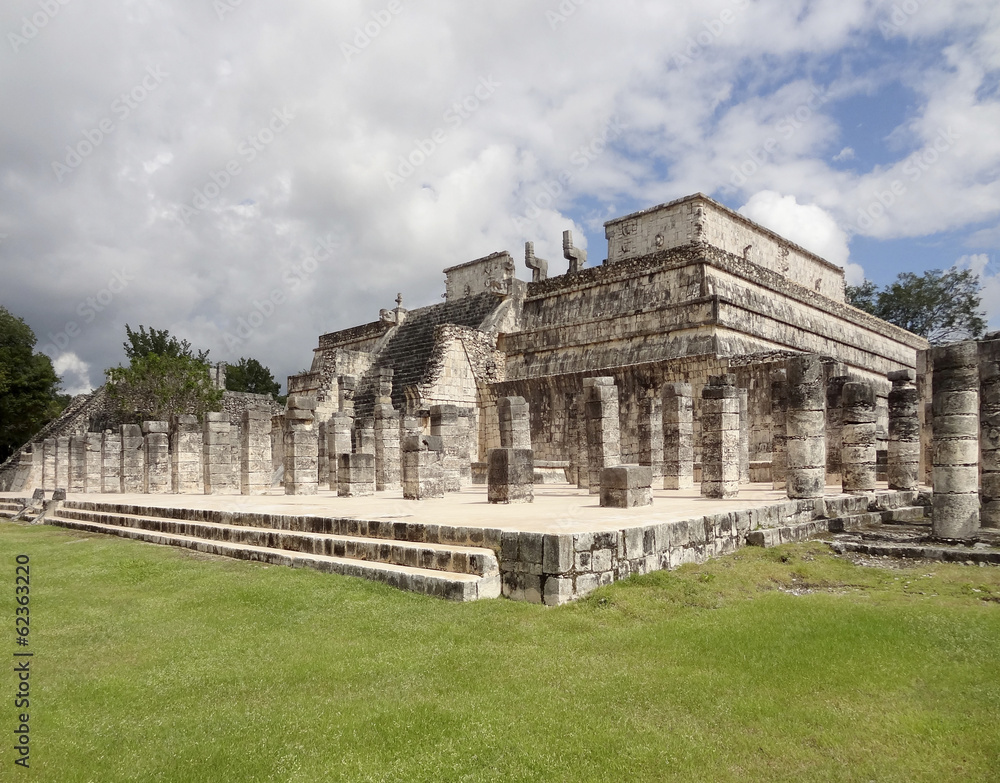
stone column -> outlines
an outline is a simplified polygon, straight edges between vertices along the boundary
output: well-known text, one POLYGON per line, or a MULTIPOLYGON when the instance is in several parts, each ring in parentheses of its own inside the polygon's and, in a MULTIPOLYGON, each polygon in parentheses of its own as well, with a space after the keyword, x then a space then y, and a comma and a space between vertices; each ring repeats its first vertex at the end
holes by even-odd
POLYGON ((786 488, 787 459, 787 440, 786 421, 788 402, 788 388, 786 370, 781 369, 771 372, 772 453, 771 467, 772 488, 777 490, 786 488))
POLYGON ((86 491, 86 472, 87 468, 86 455, 87 442, 85 436, 75 435, 69 438, 68 461, 68 482, 67 491, 71 493, 82 493, 86 491))
MULTIPOLYGON (((415 500, 444 497, 445 492, 442 444, 439 437, 418 434, 405 434, 402 443, 402 475, 404 499, 415 500)), ((417 422, 416 417, 404 417, 406 422, 417 422)))
POLYGON ((933 375, 932 382, 934 429, 933 485, 934 489, 932 500, 933 515, 932 532, 936 538, 968 538, 980 528, 979 468, 979 416, 980 398, 977 344, 971 340, 932 348, 933 375))
POLYGON ((204 450, 203 431, 196 415, 174 415, 171 419, 170 447, 171 457, 171 485, 173 493, 184 494, 200 494, 204 492, 204 473, 203 462, 204 450))
POLYGON ((506 449, 531 449, 530 426, 530 415, 528 403, 520 396, 500 397, 497 402, 497 406, 499 421, 500 447, 506 449))
POLYGON ((271 412, 265 409, 245 409, 242 415, 240 458, 241 473, 240 478, 241 495, 264 495, 270 489, 272 473, 271 452, 271 412))
POLYGON ((144 483, 144 441, 141 425, 127 424, 121 426, 121 466, 120 470, 121 482, 121 493, 143 493, 145 488, 144 483))
POLYGON ((237 469, 233 459, 231 424, 226 413, 220 412, 208 412, 204 414, 203 439, 203 476, 204 494, 239 494, 239 483, 237 469))
MULTIPOLYGON (((826 474, 825 483, 832 485, 842 485, 844 479, 842 466, 843 438, 842 430, 843 424, 843 388, 850 380, 849 376, 841 374, 834 374, 826 383, 826 474)), ((839 373, 843 371, 839 365, 834 372, 839 373)))
POLYGON ((55 438, 48 438, 43 441, 42 452, 42 488, 48 490, 54 490, 56 487, 56 460, 57 444, 55 438))
POLYGON ((102 493, 122 493, 121 478, 121 430, 115 431, 109 429, 104 431, 102 438, 102 493))
POLYGON ((702 414, 701 418, 702 442, 702 469, 701 496, 713 498, 729 498, 738 496, 739 486, 739 437, 740 433, 739 402, 734 375, 727 374, 720 376, 712 376, 702 391, 702 414))
POLYGON ((915 374, 913 370, 906 369, 889 373, 888 378, 893 385, 888 397, 889 425, 888 466, 888 489, 908 491, 917 490, 919 482, 920 441, 921 437, 918 413, 919 400, 918 391, 914 384, 915 374))
POLYGON ((749 408, 749 389, 737 389, 739 412, 739 484, 744 485, 750 484, 750 431, 749 408))
POLYGON ((534 472, 533 453, 530 448, 501 448, 490 450, 488 458, 488 502, 494 504, 533 503, 533 478, 534 472))
POLYGON ((876 392, 870 383, 848 381, 841 389, 841 429, 842 451, 840 460, 843 492, 851 494, 861 494, 874 491, 876 487, 876 392))
POLYGON ((990 334, 990 339, 978 342, 979 377, 980 381, 980 425, 981 499, 980 522, 982 527, 1000 528, 1000 339, 993 339, 999 335, 990 334))
POLYGON ((823 496, 825 488, 826 467, 825 420, 825 391, 823 387, 823 367, 818 355, 810 354, 789 358, 787 367, 788 389, 788 406, 786 414, 787 458, 786 488, 788 497, 792 499, 818 498, 823 496))
POLYGON ((663 489, 689 489, 694 487, 693 470, 694 459, 693 442, 693 405, 692 386, 687 383, 674 383, 664 385, 662 397, 663 437, 664 450, 663 475, 663 489))
POLYGON ((69 448, 70 442, 68 436, 56 437, 55 469, 56 483, 56 488, 68 490, 69 486, 69 448))
POLYGON ((285 418, 283 414, 272 415, 271 422, 271 450, 272 472, 272 486, 277 483, 284 487, 285 454, 284 450, 285 432, 285 418))
POLYGON ((457 431, 458 457, 460 486, 467 486, 472 484, 472 468, 474 445, 478 443, 478 435, 475 431, 476 413, 475 408, 458 407, 458 422, 457 431))
POLYGON ((588 490, 590 494, 600 495, 601 472, 607 467, 613 467, 620 464, 620 430, 618 390, 613 377, 594 377, 584 379, 584 388, 589 468, 588 490))
POLYGON ((401 484, 400 418, 399 412, 389 403, 375 405, 375 426, 374 439, 376 471, 375 475, 376 491, 400 489, 401 484))
POLYGON ((171 463, 169 451, 169 428, 167 422, 157 421, 145 421, 141 427, 144 434, 144 492, 150 494, 160 494, 169 492, 171 488, 171 463))
POLYGON ((445 492, 451 492, 460 491, 461 485, 460 450, 458 424, 458 413, 456 405, 435 405, 430 408, 431 420, 431 434, 442 439, 445 482, 445 492))
POLYGON ((920 420, 920 438, 921 442, 920 465, 920 477, 922 482, 931 487, 933 486, 933 421, 932 382, 933 368, 930 349, 917 351, 917 369, 918 413, 920 420))
POLYGON ((566 398, 566 414, 567 418, 566 437, 566 455, 570 463, 568 478, 570 483, 579 486, 581 468, 580 445, 580 418, 579 414, 580 404, 578 394, 567 393, 566 398))
POLYGON ((370 417, 355 420, 355 427, 353 435, 353 452, 375 455, 375 427, 374 418, 370 417))
POLYGON ((90 493, 100 493, 102 489, 102 434, 95 432, 89 432, 86 436, 86 485, 85 492, 90 493))
POLYGON ((375 493, 375 458, 373 454, 367 453, 355 453, 338 455, 338 475, 339 483, 338 494, 342 497, 367 496, 375 493))
POLYGON ((315 495, 318 490, 318 434, 314 420, 315 400, 305 396, 288 396, 286 415, 286 427, 284 445, 284 456, 285 460, 284 483, 285 493, 289 495, 315 495))
POLYGON ((327 451, 329 463, 329 473, 327 480, 332 491, 339 491, 339 459, 342 454, 352 453, 353 417, 346 413, 337 413, 332 416, 327 427, 327 451))
POLYGON ((651 395, 641 399, 639 405, 639 420, 638 424, 639 446, 639 464, 650 468, 652 486, 661 486, 663 482, 664 470, 664 428, 663 403, 661 395, 654 390, 651 395))
MULTIPOLYGON (((314 423, 317 433, 317 441, 318 455, 317 464, 318 488, 325 488, 329 481, 329 477, 331 469, 331 458, 329 452, 329 447, 330 421, 315 421, 314 423)), ((317 409, 316 416, 320 415, 317 409)))
POLYGON ((586 406, 586 393, 582 393, 577 400, 577 463, 579 467, 577 477, 577 489, 590 489, 590 471, 586 406))

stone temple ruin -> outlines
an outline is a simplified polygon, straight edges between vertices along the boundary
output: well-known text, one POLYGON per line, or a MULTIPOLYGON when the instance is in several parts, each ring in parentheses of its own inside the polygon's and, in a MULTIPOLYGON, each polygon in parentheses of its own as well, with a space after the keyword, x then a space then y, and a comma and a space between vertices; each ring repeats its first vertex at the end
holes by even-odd
POLYGON ((446 269, 444 302, 407 311, 401 296, 373 322, 320 336, 309 372, 289 378, 287 407, 280 413, 250 404, 226 413, 50 438, 29 445, 0 472, 0 487, 12 492, 64 490, 76 496, 41 512, 26 500, 9 506, 20 515, 42 514, 46 521, 212 551, 377 578, 408 589, 462 599, 500 595, 557 605, 619 578, 729 552, 744 544, 770 545, 879 521, 929 523, 933 539, 989 542, 1000 521, 1000 339, 930 348, 924 340, 845 304, 843 270, 699 194, 606 222, 607 260, 591 268, 567 231, 563 237, 566 272, 524 248, 532 282, 518 280, 514 258, 505 251, 446 269), (191 504, 184 508, 100 502, 90 493, 324 496, 322 512, 303 516, 191 504), (564 515, 559 525, 531 525, 554 489, 607 515, 589 527, 564 515), (472 493, 477 519, 448 525, 434 516, 435 502, 472 493), (518 525, 504 527, 490 520, 505 506, 519 506, 518 525), (390 517, 351 505, 392 498, 390 517), (657 510, 683 494, 691 506, 680 516, 657 510), (730 505, 703 515, 692 511, 697 498, 730 505), (397 501, 433 511, 427 521, 399 508, 397 501), (740 504, 741 496, 770 490, 767 503, 740 504))

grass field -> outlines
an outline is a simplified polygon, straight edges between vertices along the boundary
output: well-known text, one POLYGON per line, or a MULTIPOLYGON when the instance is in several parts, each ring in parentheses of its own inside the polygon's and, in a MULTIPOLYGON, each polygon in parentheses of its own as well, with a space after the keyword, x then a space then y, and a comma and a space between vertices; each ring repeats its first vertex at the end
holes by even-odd
POLYGON ((30 770, 14 766, 15 674, 2 681, 0 780, 110 783, 114 781, 908 781, 1000 781, 1000 569, 921 563, 900 568, 862 567, 832 556, 822 543, 742 552, 707 564, 630 579, 559 610, 500 600, 461 605, 399 592, 381 585, 312 572, 200 557, 189 552, 50 528, 0 523, 0 611, 9 633, 0 635, 0 655, 14 661, 14 568, 17 554, 30 556, 30 770))

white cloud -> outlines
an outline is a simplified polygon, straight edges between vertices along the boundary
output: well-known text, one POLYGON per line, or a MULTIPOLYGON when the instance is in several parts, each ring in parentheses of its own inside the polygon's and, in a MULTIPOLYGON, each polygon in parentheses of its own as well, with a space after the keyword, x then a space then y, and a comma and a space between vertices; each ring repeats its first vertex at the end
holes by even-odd
POLYGON ((850 147, 844 147, 838 154, 833 157, 833 160, 839 162, 851 160, 855 159, 856 155, 855 150, 850 147))
POLYGON ((53 360, 53 367, 56 373, 61 378, 63 392, 74 395, 90 392, 94 386, 90 379, 90 365, 82 360, 74 353, 68 352, 61 354, 53 360))
POLYGON ((742 214, 833 263, 844 268, 848 284, 858 284, 864 280, 863 268, 850 262, 847 233, 837 225, 833 217, 820 207, 813 204, 799 204, 793 195, 784 196, 774 191, 760 191, 738 210, 742 214))

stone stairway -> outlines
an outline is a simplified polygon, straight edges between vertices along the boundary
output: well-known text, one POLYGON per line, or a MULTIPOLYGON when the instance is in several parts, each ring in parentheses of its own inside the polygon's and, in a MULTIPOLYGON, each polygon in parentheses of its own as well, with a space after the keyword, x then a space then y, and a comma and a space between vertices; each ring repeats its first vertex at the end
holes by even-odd
POLYGON ((926 525, 929 533, 930 519, 924 515, 930 502, 916 492, 887 491, 861 495, 846 495, 828 498, 823 501, 822 511, 818 511, 814 518, 787 525, 752 531, 747 535, 747 543, 752 546, 769 547, 802 541, 829 533, 843 533, 883 525, 926 525))
POLYGON ((68 500, 45 516, 46 523, 89 532, 117 535, 153 543, 185 547, 210 554, 297 567, 311 567, 321 571, 378 580, 404 590, 460 601, 500 597, 501 587, 497 557, 492 548, 452 542, 448 528, 393 521, 346 519, 131 506, 120 504, 68 500))
POLYGON ((0 496, 0 519, 10 519, 21 512, 25 504, 23 498, 8 496, 0 496))

